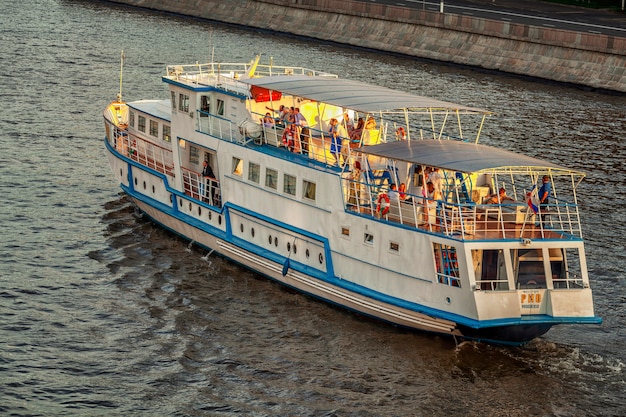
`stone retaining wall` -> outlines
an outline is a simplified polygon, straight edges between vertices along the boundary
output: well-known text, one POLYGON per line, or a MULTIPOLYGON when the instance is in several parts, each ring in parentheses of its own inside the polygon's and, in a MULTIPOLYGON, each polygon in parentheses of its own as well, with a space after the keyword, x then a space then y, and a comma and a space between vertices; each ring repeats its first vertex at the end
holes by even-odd
POLYGON ((626 38, 561 30, 424 10, 347 0, 215 0, 112 0, 113 2, 241 25, 283 32, 351 45, 471 66, 626 93, 626 38))

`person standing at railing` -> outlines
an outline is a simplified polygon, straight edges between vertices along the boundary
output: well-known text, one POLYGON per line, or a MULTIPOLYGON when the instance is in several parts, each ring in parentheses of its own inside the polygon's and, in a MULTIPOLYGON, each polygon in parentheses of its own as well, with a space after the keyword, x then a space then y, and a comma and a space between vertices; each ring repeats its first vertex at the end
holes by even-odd
POLYGON ((215 204, 216 182, 217 181, 214 173, 211 167, 206 160, 203 163, 202 180, 200 184, 200 192, 203 201, 207 202, 209 193, 211 197, 210 204, 215 204), (210 191, 205 193, 206 189, 205 188, 205 184, 210 191))
POLYGON ((538 193, 539 203, 542 224, 544 222, 546 214, 544 214, 548 211, 549 197, 551 192, 552 186, 550 181, 550 177, 548 175, 544 175, 542 179, 543 183, 538 193))
POLYGON ((301 113, 299 108, 294 108, 294 116, 295 122, 297 129, 297 139, 300 143, 300 148, 302 152, 308 154, 309 146, 309 141, 310 133, 307 120, 306 120, 305 116, 301 113))

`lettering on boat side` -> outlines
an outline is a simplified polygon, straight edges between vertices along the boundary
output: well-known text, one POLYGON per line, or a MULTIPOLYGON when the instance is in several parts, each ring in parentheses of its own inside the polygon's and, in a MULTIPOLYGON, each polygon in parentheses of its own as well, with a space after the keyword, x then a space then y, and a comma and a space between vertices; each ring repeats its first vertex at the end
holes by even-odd
POLYGON ((542 293, 539 291, 526 291, 520 294, 522 308, 539 308, 541 303, 542 297, 542 293))

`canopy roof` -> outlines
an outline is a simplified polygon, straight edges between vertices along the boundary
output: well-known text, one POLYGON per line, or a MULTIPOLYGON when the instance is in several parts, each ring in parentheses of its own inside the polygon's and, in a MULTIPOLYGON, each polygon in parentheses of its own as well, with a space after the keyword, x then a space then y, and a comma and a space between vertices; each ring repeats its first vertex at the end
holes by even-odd
POLYGON ((359 149, 362 153, 422 165, 437 167, 448 170, 468 173, 494 169, 506 169, 515 168, 530 169, 534 171, 563 171, 568 174, 572 173, 584 176, 584 174, 546 161, 505 150, 479 144, 449 140, 413 140, 411 141, 398 141, 363 147, 359 149))
POLYGON ((492 114, 489 111, 411 94, 387 88, 351 80, 320 76, 292 75, 239 79, 244 83, 320 102, 327 103, 340 107, 366 113, 373 113, 404 109, 415 111, 458 111, 464 113, 492 114))

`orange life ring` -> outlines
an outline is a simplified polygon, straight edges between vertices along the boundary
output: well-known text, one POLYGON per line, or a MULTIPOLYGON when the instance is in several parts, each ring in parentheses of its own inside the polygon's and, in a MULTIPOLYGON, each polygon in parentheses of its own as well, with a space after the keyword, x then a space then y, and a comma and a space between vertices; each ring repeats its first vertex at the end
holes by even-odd
POLYGON ((388 213, 390 205, 390 200, 389 196, 385 193, 381 193, 378 197, 376 211, 378 213, 382 216, 386 215, 388 213))

